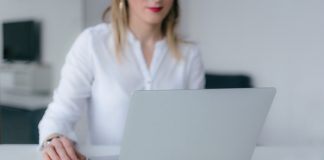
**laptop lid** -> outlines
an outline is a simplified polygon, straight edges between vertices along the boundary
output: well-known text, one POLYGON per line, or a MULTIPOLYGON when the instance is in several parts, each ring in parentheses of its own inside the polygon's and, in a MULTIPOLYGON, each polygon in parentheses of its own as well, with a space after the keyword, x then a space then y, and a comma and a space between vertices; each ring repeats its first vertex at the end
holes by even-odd
POLYGON ((128 113, 119 160, 247 160, 251 159, 256 143, 259 134, 261 130, 275 94, 275 88, 260 88, 256 89, 221 89, 199 90, 148 91, 138 91, 133 95, 128 113))

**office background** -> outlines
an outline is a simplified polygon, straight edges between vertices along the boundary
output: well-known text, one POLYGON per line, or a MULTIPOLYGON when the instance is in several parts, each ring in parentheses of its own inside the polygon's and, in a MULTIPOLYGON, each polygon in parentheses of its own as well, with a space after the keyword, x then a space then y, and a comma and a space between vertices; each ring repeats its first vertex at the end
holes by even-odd
MULTIPOLYGON (((323 0, 270 0, 266 1, 246 0, 219 0, 213 1, 181 0, 182 18, 180 29, 183 35, 196 41, 201 47, 204 62, 208 72, 230 74, 245 74, 252 77, 254 86, 258 87, 267 86, 274 86, 279 90, 259 141, 259 145, 324 145, 324 139, 324 88, 324 62, 324 19, 323 0)), ((50 65, 53 71, 53 77, 52 90, 58 84, 60 73, 66 55, 77 35, 85 28, 100 22, 101 14, 110 0, 30 0, 26 1, 14 0, 0 0, 0 22, 11 20, 32 19, 41 21, 43 26, 42 43, 42 62, 50 65)), ((2 43, 0 38, 0 49, 2 52, 2 43)))

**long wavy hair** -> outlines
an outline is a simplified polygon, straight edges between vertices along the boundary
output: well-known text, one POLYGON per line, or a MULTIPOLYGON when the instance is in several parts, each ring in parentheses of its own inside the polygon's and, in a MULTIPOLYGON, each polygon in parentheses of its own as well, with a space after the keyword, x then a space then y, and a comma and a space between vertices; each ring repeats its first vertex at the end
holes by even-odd
MULTIPOLYGON (((116 54, 119 59, 121 58, 126 44, 126 40, 127 32, 129 25, 129 8, 127 0, 112 0, 111 6, 108 7, 104 12, 102 17, 103 21, 107 22, 110 21, 112 25, 114 37, 115 46, 115 50, 116 54)), ((174 0, 173 5, 171 9, 163 21, 162 20, 161 29, 162 35, 165 37, 169 48, 174 57, 178 60, 181 59, 181 54, 179 46, 182 41, 176 33, 176 29, 178 25, 180 14, 180 8, 178 0, 174 0)))

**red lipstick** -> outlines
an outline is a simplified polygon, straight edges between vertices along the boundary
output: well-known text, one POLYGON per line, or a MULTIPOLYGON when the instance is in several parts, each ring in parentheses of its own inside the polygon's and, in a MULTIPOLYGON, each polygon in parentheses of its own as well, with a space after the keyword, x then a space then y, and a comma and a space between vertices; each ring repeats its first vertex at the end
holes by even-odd
POLYGON ((152 12, 157 13, 161 11, 162 9, 162 7, 148 7, 148 9, 152 12))

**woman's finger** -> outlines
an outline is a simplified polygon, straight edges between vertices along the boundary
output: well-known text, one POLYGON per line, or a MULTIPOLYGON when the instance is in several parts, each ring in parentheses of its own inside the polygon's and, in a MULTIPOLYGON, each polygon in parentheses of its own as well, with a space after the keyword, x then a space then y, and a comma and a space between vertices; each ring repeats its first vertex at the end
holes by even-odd
POLYGON ((43 158, 41 159, 46 160, 51 160, 49 156, 46 152, 43 151, 42 156, 43 158))
POLYGON ((68 156, 67 152, 64 147, 60 139, 58 138, 56 138, 52 140, 51 143, 54 147, 57 154, 59 155, 60 159, 65 160, 70 160, 72 159, 68 156))
POLYGON ((87 158, 79 152, 77 151, 76 150, 78 158, 80 160, 86 160, 87 158))
POLYGON ((60 160, 59 156, 56 152, 53 145, 50 144, 46 146, 44 150, 45 150, 45 151, 48 155, 51 160, 60 160))
POLYGON ((75 147, 72 141, 65 137, 61 137, 60 139, 69 157, 73 160, 78 160, 79 158, 78 159, 77 154, 75 148, 75 147))

